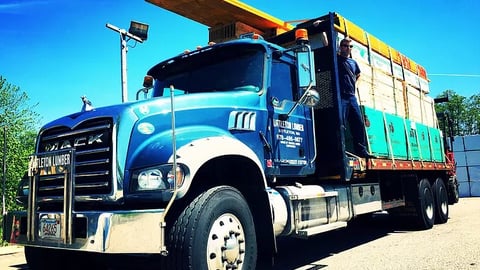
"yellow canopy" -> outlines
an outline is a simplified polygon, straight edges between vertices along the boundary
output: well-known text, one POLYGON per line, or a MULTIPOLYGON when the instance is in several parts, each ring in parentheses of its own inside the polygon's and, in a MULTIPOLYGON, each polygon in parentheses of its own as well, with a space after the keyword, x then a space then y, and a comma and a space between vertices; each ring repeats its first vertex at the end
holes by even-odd
POLYGON ((214 27, 220 25, 225 25, 237 22, 241 22, 264 32, 269 32, 276 29, 278 34, 292 29, 295 27, 281 20, 252 7, 237 0, 145 0, 148 2, 165 9, 203 24, 209 27, 214 27))

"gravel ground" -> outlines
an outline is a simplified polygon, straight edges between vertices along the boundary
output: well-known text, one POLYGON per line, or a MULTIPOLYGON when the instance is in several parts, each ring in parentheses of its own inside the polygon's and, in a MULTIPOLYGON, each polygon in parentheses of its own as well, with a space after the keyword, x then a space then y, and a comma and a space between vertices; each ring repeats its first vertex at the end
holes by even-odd
MULTIPOLYGON (((356 221, 344 229, 319 235, 306 240, 296 239, 280 239, 278 245, 279 253, 276 259, 275 270, 353 269, 432 269, 436 270, 451 269, 464 269, 469 270, 480 269, 480 198, 462 198, 458 204, 450 207, 450 218, 446 224, 436 225, 431 230, 417 231, 408 224, 399 222, 389 218, 386 214, 375 215, 372 219, 356 221)), ((0 269, 27 269, 23 255, 23 248, 14 246, 0 248, 0 269)))
POLYGON ((275 269, 319 269, 323 268, 334 269, 455 269, 480 269, 480 198, 462 198, 459 203, 450 207, 450 218, 446 224, 435 225, 431 230, 417 231, 410 225, 393 220, 386 215, 376 215, 370 220, 362 220, 350 225, 346 229, 324 234, 307 240, 286 240, 279 243, 279 256, 275 269))

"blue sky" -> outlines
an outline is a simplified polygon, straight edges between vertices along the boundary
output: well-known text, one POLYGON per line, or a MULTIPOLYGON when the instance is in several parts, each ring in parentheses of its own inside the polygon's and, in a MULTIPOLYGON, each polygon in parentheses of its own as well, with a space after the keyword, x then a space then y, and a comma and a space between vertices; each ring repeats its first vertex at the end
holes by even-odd
MULTIPOLYGON (((19 87, 29 95, 31 104, 39 104, 32 109, 42 116, 39 126, 63 115, 79 111, 82 105, 80 97, 86 94, 95 107, 121 103, 120 61, 119 34, 105 27, 106 22, 127 30, 132 19, 150 24, 148 41, 128 50, 128 80, 129 100, 134 100, 136 91, 140 88, 147 70, 156 63, 181 52, 185 49, 193 49, 198 45, 205 45, 208 41, 208 28, 200 24, 140 0, 119 1, 111 0, 1 0, 0 5, 0 74, 10 83, 19 87)), ((322 1, 306 0, 284 1, 262 0, 244 0, 243 2, 285 21, 315 18, 332 11, 337 12, 426 68, 430 81, 431 96, 435 96, 447 89, 451 89, 461 95, 469 97, 480 92, 480 37, 478 33, 480 0, 406 0, 398 1, 388 0, 340 1, 326 0, 322 1)))

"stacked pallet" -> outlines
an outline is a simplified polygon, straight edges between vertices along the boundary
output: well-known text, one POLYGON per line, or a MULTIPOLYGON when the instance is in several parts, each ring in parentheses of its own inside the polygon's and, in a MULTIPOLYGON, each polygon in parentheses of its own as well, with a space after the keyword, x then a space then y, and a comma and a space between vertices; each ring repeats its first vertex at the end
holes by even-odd
POLYGON ((370 108, 399 116, 405 117, 415 122, 423 124, 429 127, 436 127, 437 125, 434 108, 434 104, 433 99, 427 95, 430 92, 426 70, 421 66, 377 38, 341 16, 336 14, 339 23, 334 26, 338 32, 337 39, 337 47, 344 36, 349 36, 353 41, 352 57, 358 62, 362 72, 358 85, 358 90, 357 94, 361 104, 370 108))
POLYGON ((415 160, 445 162, 442 136, 438 128, 433 99, 428 96, 429 90, 427 74, 424 68, 399 52, 344 18, 337 14, 338 22, 335 26, 337 33, 336 47, 346 35, 352 39, 352 58, 356 60, 361 70, 361 75, 357 85, 357 97, 364 113, 366 118, 366 127, 370 151, 381 157, 415 160))
POLYGON ((461 197, 480 196, 480 135, 476 135, 472 136, 456 136, 453 145, 454 154, 457 165, 457 179, 459 182, 459 192, 461 197))

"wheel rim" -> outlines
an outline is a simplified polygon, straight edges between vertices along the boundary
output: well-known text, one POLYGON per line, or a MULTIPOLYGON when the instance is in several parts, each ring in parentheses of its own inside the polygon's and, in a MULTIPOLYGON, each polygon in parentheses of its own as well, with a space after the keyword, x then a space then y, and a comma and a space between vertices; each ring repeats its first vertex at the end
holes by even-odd
POLYGON ((207 244, 207 259, 208 269, 241 269, 245 254, 245 237, 243 228, 238 218, 234 215, 230 213, 226 213, 217 218, 214 222, 211 228, 207 244))
POLYGON ((429 188, 425 188, 424 190, 425 204, 425 213, 426 215, 429 219, 433 219, 434 213, 434 201, 432 193, 430 189, 429 188))

